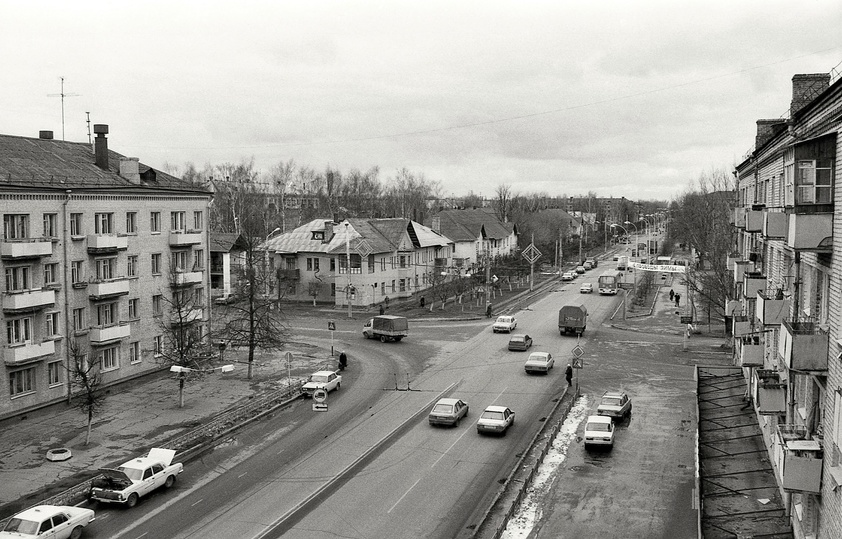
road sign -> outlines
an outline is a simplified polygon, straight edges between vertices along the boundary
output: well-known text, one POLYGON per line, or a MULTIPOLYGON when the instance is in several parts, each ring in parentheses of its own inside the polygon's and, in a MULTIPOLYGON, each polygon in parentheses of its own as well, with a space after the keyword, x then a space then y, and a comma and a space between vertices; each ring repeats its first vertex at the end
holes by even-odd
POLYGON ((576 359, 581 358, 581 357, 584 353, 584 352, 583 348, 579 345, 578 344, 572 349, 572 353, 576 359))
POLYGON ((333 321, 328 321, 328 330, 333 331, 336 329, 335 322, 333 321))
POLYGON ((581 358, 577 357, 572 362, 572 367, 576 369, 580 369, 583 368, 583 361, 581 358))
POLYGON ((522 253, 522 257, 532 264, 539 258, 540 258, 542 254, 534 245, 535 244, 530 244, 522 253))
POLYGON ((293 358, 293 354, 290 352, 286 352, 285 355, 285 360, 288 364, 289 363, 291 362, 293 358))
POLYGON ((314 391, 312 398, 316 403, 324 403, 327 399, 327 391, 323 389, 319 388, 314 391))
POLYGON ((327 412, 328 410, 328 405, 325 403, 313 403, 312 406, 313 411, 320 412, 327 412))

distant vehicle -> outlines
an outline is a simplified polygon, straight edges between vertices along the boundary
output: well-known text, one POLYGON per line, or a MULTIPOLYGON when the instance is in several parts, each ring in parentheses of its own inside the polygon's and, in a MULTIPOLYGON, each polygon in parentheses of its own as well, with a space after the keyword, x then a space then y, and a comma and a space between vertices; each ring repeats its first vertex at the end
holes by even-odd
POLYGON ((580 265, 581 266, 577 266, 575 269, 576 274, 584 274, 586 271, 585 267, 580 265))
POLYGON ((381 342, 394 341, 398 342, 408 335, 408 321, 405 317, 390 315, 380 315, 366 321, 363 330, 363 335, 367 338, 379 338, 381 342))
POLYGON ((22 538, 33 537, 56 539, 78 539, 82 534, 84 527, 95 520, 95 514, 93 510, 85 508, 70 506, 38 505, 16 514, 10 518, 0 533, 0 538, 22 538))
POLYGON ((468 414, 469 405, 460 399, 448 398, 443 398, 438 400, 432 409, 429 414, 428 419, 430 425, 443 425, 458 426, 460 420, 468 414))
POLYGON ((517 326, 517 322, 514 316, 499 316, 493 325, 492 329, 494 333, 501 332, 505 332, 509 333, 514 330, 517 326))
POLYGON ((598 260, 594 257, 588 257, 585 262, 587 263, 590 262, 592 268, 594 268, 598 267, 598 260))
POLYGON ((593 287, 592 283, 583 283, 580 287, 580 293, 588 293, 588 294, 593 292, 593 287))
POLYGON ((514 426, 515 413, 507 407, 501 406, 488 406, 481 415, 477 423, 477 430, 478 434, 489 433, 504 435, 509 427, 514 426))
POLYGON ((617 419, 621 419, 630 415, 632 410, 632 405, 631 400, 625 392, 608 391, 604 393, 600 402, 597 408, 597 414, 601 416, 605 416, 617 419))
POLYGON ((586 328, 587 320, 587 309, 582 305, 564 305, 559 311, 558 327, 561 335, 572 332, 580 336, 586 328))
POLYGON ((603 272, 598 279, 598 290, 601 295, 616 295, 619 291, 622 280, 622 273, 618 270, 608 270, 603 272))
POLYGON ((237 296, 233 293, 229 292, 217 297, 213 300, 214 304, 221 305, 225 305, 233 303, 237 300, 237 296))
POLYGON ((128 507, 134 507, 140 498, 161 487, 171 488, 176 480, 176 476, 183 472, 183 465, 179 463, 171 463, 175 455, 175 450, 159 448, 152 448, 146 456, 133 459, 114 469, 101 469, 102 476, 94 479, 91 484, 90 498, 102 502, 124 504, 128 507))
POLYGON ((619 255, 615 254, 614 253, 612 261, 613 260, 614 261, 618 261, 619 255))
POLYGON ((524 366, 526 373, 541 373, 548 374, 554 365, 554 360, 552 354, 548 352, 534 352, 531 353, 524 366))
POLYGON ((623 256, 619 256, 617 263, 617 270, 621 270, 622 271, 627 269, 628 267, 628 256, 622 255, 623 256))
POLYGON ((595 415, 587 417, 584 436, 584 443, 586 448, 590 446, 602 446, 613 447, 614 439, 614 427, 613 420, 609 417, 595 415))
POLYGON ((523 334, 515 334, 510 337, 508 345, 508 350, 515 351, 526 351, 531 347, 533 343, 533 339, 529 335, 523 334))
POLYGON ((591 262, 587 261, 582 265, 585 270, 590 270, 593 268, 593 264, 591 262))
POLYGON ((342 377, 334 371, 329 371, 325 370, 313 373, 302 387, 302 389, 306 396, 312 397, 313 394, 316 389, 323 389, 328 392, 340 389, 342 377))
POLYGON ((574 272, 564 272, 561 276, 562 281, 571 281, 575 279, 576 275, 574 272))

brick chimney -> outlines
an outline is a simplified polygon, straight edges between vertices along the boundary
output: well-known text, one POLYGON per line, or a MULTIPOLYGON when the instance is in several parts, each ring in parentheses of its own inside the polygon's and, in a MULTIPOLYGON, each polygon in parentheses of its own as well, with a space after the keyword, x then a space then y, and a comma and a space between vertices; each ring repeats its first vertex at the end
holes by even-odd
POLYGON ((39 132, 39 139, 50 140, 54 139, 53 138, 53 131, 49 130, 42 130, 40 131, 39 132))
POLYGON ((786 120, 778 118, 780 119, 763 119, 757 120, 757 131, 755 143, 755 148, 759 149, 776 135, 786 128, 786 120))
POLYGON ((108 149, 107 140, 105 136, 109 132, 108 125, 104 124, 94 124, 93 130, 96 135, 94 142, 95 162, 96 166, 104 170, 109 170, 108 163, 108 149))
POLYGON ((797 74, 792 77, 792 98, 790 110, 790 118, 793 118, 797 112, 812 101, 823 91, 829 87, 830 79, 830 74, 820 73, 815 74, 797 74))
POLYGON ((120 159, 120 176, 121 176, 134 184, 140 184, 139 163, 139 159, 135 157, 124 157, 120 159))
POLYGON ((332 238, 334 234, 333 230, 334 226, 334 222, 325 222, 324 224, 325 228, 322 243, 329 243, 332 238))
POLYGON ((440 234, 441 232, 441 217, 439 216, 434 216, 433 218, 432 216, 431 228, 433 231, 440 234))

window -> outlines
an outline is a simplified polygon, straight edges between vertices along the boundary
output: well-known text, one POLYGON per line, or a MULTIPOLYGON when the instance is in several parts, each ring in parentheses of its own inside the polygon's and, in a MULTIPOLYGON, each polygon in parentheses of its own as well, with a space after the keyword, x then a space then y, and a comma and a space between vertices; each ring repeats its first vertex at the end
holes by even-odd
POLYGON ((133 320, 139 319, 139 299, 133 298, 128 300, 128 319, 133 320))
POLYGON ((44 285, 50 285, 57 284, 58 280, 59 270, 58 263, 51 263, 47 264, 44 264, 44 285))
POLYGON ((62 377, 63 365, 61 361, 54 361, 47 364, 48 370, 48 385, 51 387, 62 384, 62 377))
POLYGON ((318 272, 319 270, 319 258, 307 258, 307 271, 314 271, 318 272))
POLYGON ((186 221, 185 212, 181 211, 175 211, 171 213, 171 231, 181 231, 185 230, 186 226, 186 221))
POLYGON ((393 280, 391 282, 391 292, 395 293, 394 292, 396 291, 396 287, 395 285, 396 281, 394 280, 393 280))
POLYGON ((54 238, 58 236, 57 218, 57 214, 53 213, 43 213, 44 237, 54 238))
POLYGON ((406 279, 400 279, 399 282, 399 291, 402 292, 406 291, 406 279))
POLYGON ((194 211, 194 224, 193 228, 196 230, 202 230, 203 228, 203 212, 201 211, 194 211))
POLYGON ((9 386, 10 396, 13 398, 25 394, 33 392, 35 389, 35 367, 31 367, 22 370, 10 372, 9 375, 9 386))
POLYGON ((155 356, 160 356, 163 352, 164 348, 163 347, 163 335, 158 335, 153 338, 153 348, 155 356))
POLYGON ((10 345, 19 344, 23 344, 31 342, 32 335, 31 330, 31 318, 7 319, 7 341, 10 345))
POLYGON ((336 295, 336 285, 335 283, 331 283, 331 297, 335 297, 336 295))
POLYGON ((71 261, 71 282, 75 284, 75 283, 79 283, 84 282, 83 265, 84 261, 71 261))
POLYGON ((187 265, 187 251, 173 251, 171 259, 174 271, 179 272, 184 272, 187 265))
POLYGON ((194 307, 200 308, 204 306, 204 288, 199 287, 194 289, 194 294, 193 303, 194 307))
POLYGON ((74 331, 78 332, 87 330, 87 323, 86 319, 85 308, 83 307, 81 308, 74 308, 73 313, 74 331))
POLYGON ((111 234, 113 231, 112 221, 113 215, 112 213, 95 213, 95 234, 111 234))
POLYGON ((368 273, 374 273, 375 271, 375 256, 373 255, 369 255, 368 258, 368 273))
POLYGON ((109 348, 101 349, 99 356, 102 371, 105 372, 119 368, 119 351, 117 347, 113 347, 109 348))
POLYGON ((158 294, 157 295, 153 295, 152 300, 153 315, 158 316, 162 315, 162 304, 163 300, 162 295, 158 294))
POLYGON ((28 232, 28 224, 29 216, 26 214, 4 214, 4 239, 8 240, 19 239, 26 239, 29 237, 28 232))
POLYGON ((96 262, 97 280, 108 280, 114 278, 115 276, 116 257, 111 257, 109 258, 97 259, 96 262))
POLYGON ((140 349, 140 345, 138 341, 129 343, 129 356, 130 364, 135 364, 141 362, 140 349))
POLYGON ((151 256, 151 260, 152 274, 155 275, 161 275, 161 253, 153 253, 151 256))
POLYGON ((832 179, 833 161, 829 159, 818 159, 814 160, 797 160, 796 165, 796 203, 807 204, 828 204, 832 202, 832 179))
POLYGON ((160 233, 160 226, 161 216, 160 212, 150 212, 150 231, 153 233, 160 233))
POLYGON ((97 325, 102 326, 112 326, 118 322, 118 304, 115 302, 102 304, 97 306, 97 325))
POLYGON ((46 323, 46 335, 50 337, 60 335, 59 320, 60 312, 52 312, 50 313, 46 313, 45 319, 46 323))
POLYGON ((137 233, 137 223, 136 225, 137 212, 126 212, 126 233, 133 234, 137 233))
POLYGON ((194 271, 203 270, 204 268, 204 253, 203 249, 196 249, 194 252, 194 263, 193 267, 194 271))
POLYGON ((335 258, 331 258, 330 261, 330 272, 335 273, 336 271, 336 260, 335 258))
POLYGON ((70 213, 70 232, 71 236, 79 236, 83 235, 83 213, 70 213))
POLYGON ((6 283, 6 291, 17 291, 28 290, 30 286, 30 268, 27 266, 17 266, 15 267, 8 267, 5 269, 6 283))
POLYGON ((133 277, 137 276, 138 266, 138 255, 129 255, 127 258, 127 274, 129 277, 133 277))

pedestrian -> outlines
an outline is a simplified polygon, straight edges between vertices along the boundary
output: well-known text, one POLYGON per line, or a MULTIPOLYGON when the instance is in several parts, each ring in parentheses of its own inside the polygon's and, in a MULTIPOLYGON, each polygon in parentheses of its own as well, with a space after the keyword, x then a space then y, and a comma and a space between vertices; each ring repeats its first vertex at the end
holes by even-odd
POLYGON ((670 301, 672 302, 674 299, 675 293, 673 289, 672 288, 669 292, 670 301))
POLYGON ((680 294, 676 293, 675 296, 675 303, 676 307, 679 307, 680 305, 680 298, 681 298, 680 294))
POLYGON ((490 302, 487 306, 486 311, 486 317, 489 318, 492 316, 492 305, 490 302))
POLYGON ((340 370, 343 370, 347 365, 347 356, 344 350, 339 354, 339 362, 340 370))
POLYGON ((425 297, 423 296, 421 296, 420 301, 420 307, 423 308, 425 307, 425 297))
POLYGON ((379 308, 379 314, 382 315, 384 314, 384 306, 381 304, 379 308))
POLYGON ((568 364, 565 371, 565 378, 568 384, 568 386, 572 386, 572 382, 573 370, 571 364, 568 364))

